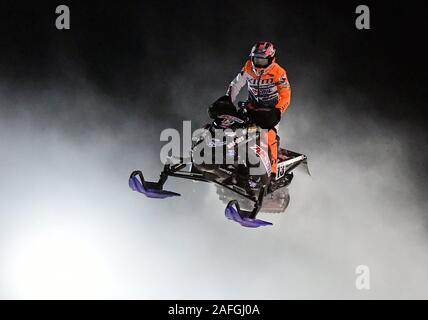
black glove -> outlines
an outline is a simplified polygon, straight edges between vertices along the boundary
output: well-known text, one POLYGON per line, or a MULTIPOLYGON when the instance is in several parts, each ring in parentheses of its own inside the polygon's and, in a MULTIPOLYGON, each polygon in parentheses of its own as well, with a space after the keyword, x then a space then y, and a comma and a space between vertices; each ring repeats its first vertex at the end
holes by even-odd
POLYGON ((255 123, 257 125, 263 129, 271 129, 275 127, 280 121, 281 117, 281 113, 279 109, 277 108, 257 108, 252 110, 248 110, 248 116, 251 122, 255 123))

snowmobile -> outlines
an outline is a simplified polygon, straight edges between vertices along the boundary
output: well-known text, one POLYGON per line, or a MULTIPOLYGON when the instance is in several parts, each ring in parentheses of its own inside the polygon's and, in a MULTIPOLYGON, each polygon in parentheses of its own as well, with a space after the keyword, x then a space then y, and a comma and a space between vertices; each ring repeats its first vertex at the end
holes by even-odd
POLYGON ((267 149, 263 147, 262 131, 251 119, 248 115, 245 102, 238 103, 238 109, 231 103, 213 104, 209 111, 212 122, 203 127, 199 134, 193 136, 190 155, 186 158, 170 159, 166 162, 157 182, 146 181, 142 172, 138 170, 131 173, 129 180, 129 187, 133 190, 141 193, 150 198, 161 199, 178 196, 181 194, 163 189, 168 177, 173 177, 198 181, 214 183, 220 200, 226 204, 225 217, 245 227, 254 228, 271 225, 273 223, 255 218, 259 212, 272 213, 280 213, 285 211, 288 206, 290 199, 288 188, 293 178, 293 170, 301 166, 310 175, 306 155, 281 148, 278 149, 277 177, 271 178, 271 164, 267 149), (215 161, 214 157, 219 155, 222 161, 215 161), (219 139, 217 134, 219 130, 224 133, 219 139))

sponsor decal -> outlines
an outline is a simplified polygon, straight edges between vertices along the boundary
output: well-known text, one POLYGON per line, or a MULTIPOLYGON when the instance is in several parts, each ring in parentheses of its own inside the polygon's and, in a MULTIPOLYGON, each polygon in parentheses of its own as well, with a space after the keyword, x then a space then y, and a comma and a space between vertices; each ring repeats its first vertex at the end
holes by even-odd
POLYGON ((260 81, 257 79, 251 78, 253 79, 249 79, 248 82, 252 84, 272 84, 274 82, 274 78, 262 79, 260 81))
POLYGON ((216 147, 223 146, 227 143, 219 139, 213 138, 211 140, 207 142, 207 145, 210 147, 216 147))
POLYGON ((269 157, 267 152, 262 148, 258 145, 254 145, 256 146, 251 146, 250 148, 255 151, 255 152, 259 157, 262 161, 267 173, 270 175, 272 170, 269 157))
POLYGON ((284 175, 285 177, 286 169, 286 162, 281 162, 279 163, 278 163, 277 167, 277 171, 276 180, 277 180, 283 177, 284 175))
POLYGON ((220 115, 218 118, 222 119, 221 125, 220 126, 224 128, 230 127, 233 123, 237 122, 238 123, 243 123, 244 121, 239 118, 229 115, 220 115))

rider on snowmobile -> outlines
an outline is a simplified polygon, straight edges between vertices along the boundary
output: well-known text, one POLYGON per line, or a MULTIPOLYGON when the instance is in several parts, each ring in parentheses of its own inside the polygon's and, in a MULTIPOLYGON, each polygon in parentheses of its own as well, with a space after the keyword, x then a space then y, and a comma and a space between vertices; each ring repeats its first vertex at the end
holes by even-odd
POLYGON ((276 50, 273 44, 269 42, 258 42, 252 47, 250 55, 243 68, 230 84, 226 94, 234 103, 242 87, 247 83, 248 95, 247 108, 252 113, 252 117, 258 125, 264 129, 268 129, 268 143, 272 169, 272 177, 271 181, 275 181, 277 172, 278 152, 279 137, 277 132, 282 113, 289 107, 291 98, 291 89, 286 72, 276 61, 276 50))

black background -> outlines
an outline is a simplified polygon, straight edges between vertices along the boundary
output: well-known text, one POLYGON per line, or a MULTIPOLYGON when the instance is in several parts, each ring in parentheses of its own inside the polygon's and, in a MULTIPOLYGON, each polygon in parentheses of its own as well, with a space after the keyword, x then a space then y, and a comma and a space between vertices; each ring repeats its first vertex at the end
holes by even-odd
MULTIPOLYGON (((424 106, 426 55, 424 47, 426 25, 422 5, 400 1, 365 1, 371 10, 371 30, 358 31, 354 24, 357 1, 336 2, 282 1, 181 1, 177 2, 119 1, 114 2, 96 1, 45 1, 34 3, 19 1, 2 1, 0 9, 1 50, 0 59, 1 74, 10 81, 37 88, 46 86, 48 81, 61 83, 73 87, 73 80, 64 69, 64 65, 79 65, 89 80, 103 93, 109 95, 118 102, 138 100, 143 94, 150 103, 143 106, 133 105, 136 111, 156 105, 160 115, 167 111, 174 99, 168 92, 174 75, 190 73, 187 81, 202 90, 210 83, 210 73, 214 71, 208 67, 214 59, 217 65, 223 65, 224 81, 216 83, 220 92, 208 92, 204 102, 208 102, 223 90, 244 61, 253 42, 266 38, 281 45, 278 49, 279 61, 283 60, 291 78, 298 73, 301 65, 314 65, 329 69, 331 76, 328 83, 319 83, 333 98, 343 88, 353 85, 376 102, 376 116, 397 121, 409 121, 422 127, 425 121, 421 116, 424 106), (55 7, 60 4, 69 5, 71 13, 71 30, 58 31, 55 27, 55 7), (191 77, 196 73, 199 77, 191 77)), ((362 105, 360 112, 365 112, 362 105)))

